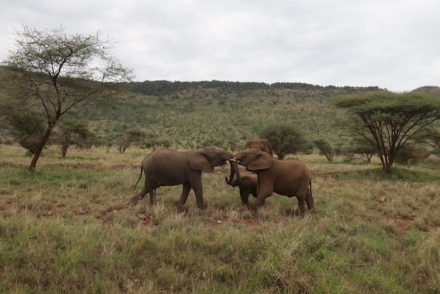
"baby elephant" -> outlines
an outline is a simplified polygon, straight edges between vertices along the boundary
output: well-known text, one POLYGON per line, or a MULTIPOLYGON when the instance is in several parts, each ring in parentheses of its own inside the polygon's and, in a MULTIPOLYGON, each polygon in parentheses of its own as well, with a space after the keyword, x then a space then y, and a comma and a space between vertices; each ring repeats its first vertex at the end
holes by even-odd
POLYGON ((250 194, 254 196, 252 197, 257 197, 257 175, 248 175, 241 177, 238 174, 237 176, 234 180, 233 178, 228 180, 225 176, 226 183, 232 186, 233 187, 239 187, 240 194, 241 200, 243 205, 249 206, 249 201, 248 203, 249 195, 250 194))
POLYGON ((179 208, 182 208, 186 201, 191 188, 194 191, 198 208, 205 208, 203 197, 202 180, 201 178, 202 172, 212 172, 214 167, 223 165, 232 158, 232 153, 215 146, 211 146, 195 150, 183 152, 177 151, 170 149, 159 149, 154 151, 143 160, 140 175, 136 185, 137 185, 144 171, 145 177, 145 182, 144 187, 141 192, 134 196, 131 200, 132 204, 136 204, 139 201, 148 193, 150 194, 150 204, 154 205, 156 196, 156 189, 161 186, 169 186, 182 185, 182 190, 179 203, 179 208))

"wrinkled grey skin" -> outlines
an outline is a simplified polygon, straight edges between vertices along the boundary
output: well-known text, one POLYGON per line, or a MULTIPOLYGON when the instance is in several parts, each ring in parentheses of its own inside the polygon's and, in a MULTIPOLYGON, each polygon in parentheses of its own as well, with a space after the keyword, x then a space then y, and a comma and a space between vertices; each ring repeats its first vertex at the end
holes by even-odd
POLYGON ((182 209, 187 199, 191 189, 195 192, 197 207, 201 209, 206 208, 203 198, 202 180, 201 177, 202 172, 212 172, 216 166, 221 166, 225 164, 227 160, 232 159, 232 153, 215 146, 210 146, 205 148, 184 152, 177 151, 170 149, 159 149, 154 151, 144 159, 141 165, 141 172, 138 181, 138 183, 144 171, 145 175, 145 183, 143 189, 131 199, 131 203, 135 205, 149 192, 150 198, 150 204, 154 205, 156 201, 156 189, 161 186, 169 186, 182 185, 182 190, 179 202, 179 208, 182 209))

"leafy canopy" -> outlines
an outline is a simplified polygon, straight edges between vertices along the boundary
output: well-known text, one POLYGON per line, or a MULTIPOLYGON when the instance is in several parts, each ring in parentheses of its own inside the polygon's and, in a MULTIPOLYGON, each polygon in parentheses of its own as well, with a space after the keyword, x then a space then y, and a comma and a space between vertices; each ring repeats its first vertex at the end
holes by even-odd
POLYGON ((418 93, 394 93, 381 91, 352 96, 339 97, 335 99, 335 106, 347 109, 352 115, 350 123, 352 131, 355 135, 362 136, 375 147, 384 169, 389 171, 393 165, 397 152, 405 146, 405 144, 419 132, 433 124, 435 121, 440 119, 440 99, 426 94, 418 93))
MULTIPOLYGON (((20 74, 16 84, 16 89, 23 89, 23 91, 13 91, 19 97, 27 96, 23 108, 31 108, 35 111, 40 113, 46 124, 44 133, 35 151, 29 169, 34 170, 42 149, 49 139, 53 129, 62 116, 74 108, 79 106, 88 101, 97 101, 114 93, 119 83, 130 79, 130 71, 125 68, 109 54, 109 42, 102 39, 99 34, 92 35, 72 34, 65 33, 63 29, 47 30, 39 30, 34 28, 24 27, 23 31, 19 33, 16 42, 16 48, 6 62, 8 66, 16 69, 20 74)), ((15 108, 20 112, 20 108, 15 108)))
POLYGON ((261 132, 260 137, 268 140, 272 146, 279 159, 283 159, 287 154, 294 154, 301 151, 305 151, 307 141, 301 131, 293 126, 289 125, 272 125, 267 127, 261 132))

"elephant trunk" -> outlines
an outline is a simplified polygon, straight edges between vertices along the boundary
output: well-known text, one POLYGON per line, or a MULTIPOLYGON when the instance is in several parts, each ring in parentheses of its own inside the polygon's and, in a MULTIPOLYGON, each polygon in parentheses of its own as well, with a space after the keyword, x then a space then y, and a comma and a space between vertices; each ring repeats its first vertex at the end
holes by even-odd
POLYGON ((229 179, 226 177, 225 177, 227 184, 232 185, 232 182, 234 181, 234 177, 236 174, 237 180, 237 184, 241 184, 241 177, 237 163, 235 160, 229 160, 230 166, 230 174, 229 179))

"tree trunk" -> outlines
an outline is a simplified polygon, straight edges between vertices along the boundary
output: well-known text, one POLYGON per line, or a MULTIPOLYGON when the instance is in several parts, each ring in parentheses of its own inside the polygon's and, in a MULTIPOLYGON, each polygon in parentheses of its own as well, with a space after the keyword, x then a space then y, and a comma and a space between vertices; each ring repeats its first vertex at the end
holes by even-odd
POLYGON ((369 165, 371 162, 371 161, 373 154, 371 153, 367 153, 365 154, 366 156, 366 161, 369 165))
POLYGON ((69 145, 65 144, 62 144, 61 149, 63 159, 64 157, 65 159, 66 155, 69 145))
POLYGON ((328 162, 332 163, 333 158, 334 157, 329 154, 325 154, 326 159, 327 157, 328 162))
POLYGON ((34 172, 36 167, 37 162, 40 156, 42 151, 50 136, 53 126, 48 126, 48 128, 45 133, 45 134, 42 138, 40 143, 34 154, 31 162, 29 168, 28 168, 30 172, 34 172))

